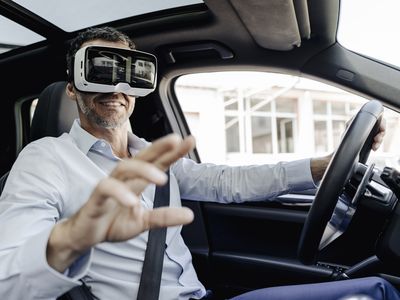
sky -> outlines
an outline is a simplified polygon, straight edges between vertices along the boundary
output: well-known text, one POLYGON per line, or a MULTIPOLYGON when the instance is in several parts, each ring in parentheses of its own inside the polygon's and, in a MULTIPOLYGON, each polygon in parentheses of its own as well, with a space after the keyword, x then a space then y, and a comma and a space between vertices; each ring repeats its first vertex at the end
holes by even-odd
MULTIPOLYGON (((143 14, 154 11, 187 5, 195 4, 203 2, 202 0, 113 0, 70 0, 66 1, 48 0, 13 0, 18 4, 25 7, 64 30, 68 32, 103 23, 117 19, 143 14), (94 15, 93 11, 97 12, 94 15)), ((0 43, 11 44, 25 45, 39 41, 43 39, 42 37, 5 18, 0 16, 0 43)))

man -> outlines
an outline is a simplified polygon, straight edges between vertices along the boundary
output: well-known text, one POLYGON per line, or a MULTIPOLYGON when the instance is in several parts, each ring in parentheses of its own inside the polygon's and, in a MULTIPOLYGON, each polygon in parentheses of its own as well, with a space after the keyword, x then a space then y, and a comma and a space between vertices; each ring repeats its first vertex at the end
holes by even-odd
MULTIPOLYGON (((0 299, 53 299, 80 284, 80 279, 90 286, 94 295, 101 299, 136 299, 147 241, 147 229, 184 224, 192 221, 192 212, 180 207, 180 197, 200 201, 231 202, 254 201, 273 197, 282 193, 314 187, 314 182, 320 179, 330 158, 306 160, 270 165, 243 167, 232 167, 198 164, 184 157, 195 145, 192 137, 182 140, 175 136, 168 136, 150 145, 128 132, 129 117, 134 109, 135 99, 129 86, 124 85, 112 87, 119 91, 102 93, 82 91, 86 86, 78 84, 79 72, 73 72, 80 64, 74 64, 84 51, 94 50, 94 55, 104 53, 100 60, 92 60, 92 68, 110 63, 110 57, 125 57, 122 51, 134 49, 134 44, 128 37, 110 27, 86 30, 73 41, 67 59, 71 78, 66 89, 68 96, 77 103, 79 118, 73 125, 69 134, 65 134, 58 138, 45 138, 32 143, 22 151, 11 171, 0 201, 0 299), (154 184, 163 184, 166 180, 163 171, 170 167, 171 195, 170 208, 152 210, 155 189, 154 184)), ((192 264, 190 253, 180 234, 180 226, 168 228, 160 295, 160 299, 199 299, 205 296, 205 289, 198 279, 192 264)), ((373 148, 377 148, 383 139, 384 126, 376 137, 373 148)), ((265 290, 241 296, 256 299, 265 295, 265 290)), ((97 76, 93 76, 93 81, 101 82, 106 76, 97 76)), ((110 76, 120 76, 113 71, 110 76)), ((379 282, 386 288, 386 282, 379 282)))

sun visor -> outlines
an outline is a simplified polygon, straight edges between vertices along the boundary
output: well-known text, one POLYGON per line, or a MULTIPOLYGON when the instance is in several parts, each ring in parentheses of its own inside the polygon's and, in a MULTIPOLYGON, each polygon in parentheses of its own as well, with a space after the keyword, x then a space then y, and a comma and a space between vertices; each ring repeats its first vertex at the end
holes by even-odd
POLYGON ((286 51, 291 50, 295 47, 300 47, 302 39, 309 39, 311 31, 308 11, 307 0, 230 0, 234 8, 242 21, 258 45, 264 48, 275 50, 281 50, 286 51))

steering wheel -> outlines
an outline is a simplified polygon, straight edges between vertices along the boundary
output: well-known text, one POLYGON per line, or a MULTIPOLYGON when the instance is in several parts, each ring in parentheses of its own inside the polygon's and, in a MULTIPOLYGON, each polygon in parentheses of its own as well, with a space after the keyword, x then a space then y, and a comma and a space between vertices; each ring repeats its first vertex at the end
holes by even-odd
POLYGON ((363 105, 348 127, 324 174, 307 217, 301 234, 298 251, 298 256, 300 261, 305 264, 314 264, 319 250, 319 245, 326 226, 332 215, 345 186, 351 178, 358 162, 365 163, 371 150, 374 137, 379 129, 380 122, 383 112, 383 106, 379 101, 373 100, 363 105))

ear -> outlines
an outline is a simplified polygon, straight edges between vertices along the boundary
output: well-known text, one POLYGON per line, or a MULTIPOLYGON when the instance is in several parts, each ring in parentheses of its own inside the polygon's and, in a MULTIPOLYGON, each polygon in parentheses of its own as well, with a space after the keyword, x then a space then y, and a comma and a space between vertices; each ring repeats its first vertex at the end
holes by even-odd
POLYGON ((76 91, 72 83, 70 82, 68 82, 66 88, 66 93, 67 95, 71 100, 76 101, 77 97, 76 95, 76 91))

